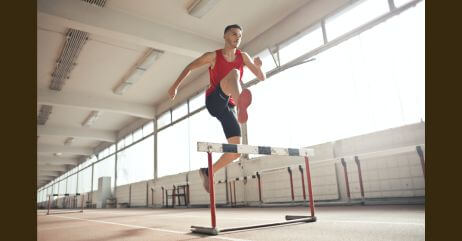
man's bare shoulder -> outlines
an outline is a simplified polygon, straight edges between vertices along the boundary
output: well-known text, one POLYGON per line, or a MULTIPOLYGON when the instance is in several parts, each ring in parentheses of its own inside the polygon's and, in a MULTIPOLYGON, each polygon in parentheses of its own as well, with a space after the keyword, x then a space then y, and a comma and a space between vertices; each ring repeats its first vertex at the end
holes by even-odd
POLYGON ((207 52, 203 54, 204 57, 212 59, 215 59, 216 55, 216 52, 214 51, 210 52, 207 52))
POLYGON ((249 54, 247 52, 243 51, 241 51, 241 54, 245 63, 246 63, 251 59, 249 54))

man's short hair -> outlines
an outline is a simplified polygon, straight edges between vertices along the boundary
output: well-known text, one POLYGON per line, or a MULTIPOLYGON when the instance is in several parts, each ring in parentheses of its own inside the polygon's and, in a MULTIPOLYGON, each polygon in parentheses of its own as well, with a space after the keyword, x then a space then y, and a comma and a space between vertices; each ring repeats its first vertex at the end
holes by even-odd
POLYGON ((242 32, 242 27, 240 25, 236 24, 234 24, 226 26, 226 27, 224 31, 225 34, 228 30, 235 28, 237 28, 241 30, 242 32))

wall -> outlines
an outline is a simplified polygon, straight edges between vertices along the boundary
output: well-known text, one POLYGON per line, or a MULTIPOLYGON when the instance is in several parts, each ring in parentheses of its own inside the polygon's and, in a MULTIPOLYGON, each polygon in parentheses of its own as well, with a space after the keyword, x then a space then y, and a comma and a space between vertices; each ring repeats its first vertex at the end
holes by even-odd
MULTIPOLYGON (((403 126, 308 147, 315 149, 315 156, 310 159, 310 163, 314 200, 320 202, 343 201, 349 201, 343 166, 340 161, 341 156, 345 158, 351 195, 351 199, 362 199, 359 182, 359 175, 357 165, 354 159, 355 154, 359 157, 361 167, 364 190, 366 200, 378 198, 384 200, 388 198, 408 198, 425 196, 425 187, 422 166, 414 146, 421 144, 425 152, 425 122, 403 126), (397 150, 386 154, 378 152, 385 150, 397 150)), ((262 190, 262 202, 267 203, 284 203, 289 205, 292 201, 290 187, 290 175, 286 167, 290 166, 293 174, 294 202, 304 201, 299 164, 305 173, 304 158, 296 157, 272 156, 260 156, 246 160, 233 162, 215 174, 215 180, 229 180, 239 177, 253 175, 257 171, 261 172, 262 190), (269 172, 260 171, 275 168, 281 168, 280 170, 269 172)), ((151 180, 131 184, 132 188, 131 207, 146 207, 146 197, 149 206, 162 207, 162 187, 172 189, 173 185, 189 184, 190 190, 190 205, 209 205, 209 195, 203 188, 198 170, 193 171, 162 177, 155 181, 151 180)), ((259 200, 257 179, 249 179, 245 181, 235 181, 237 203, 247 205, 260 205, 259 200)), ((225 184, 216 184, 216 205, 227 205, 227 188, 225 184)), ((118 203, 129 202, 129 185, 118 186, 116 195, 118 203)), ((305 188, 308 182, 304 177, 305 188)))

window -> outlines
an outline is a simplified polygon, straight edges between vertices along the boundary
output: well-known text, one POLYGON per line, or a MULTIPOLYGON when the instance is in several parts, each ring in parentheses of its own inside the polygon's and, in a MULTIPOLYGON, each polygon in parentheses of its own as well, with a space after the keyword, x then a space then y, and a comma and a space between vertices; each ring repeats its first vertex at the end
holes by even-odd
POLYGON ((138 129, 133 133, 133 141, 135 142, 139 140, 143 137, 142 132, 142 128, 138 129))
POLYGON ((90 158, 90 162, 87 164, 89 165, 97 161, 97 159, 96 155, 92 155, 90 158))
POLYGON ((205 106, 205 91, 202 91, 201 93, 195 96, 190 99, 189 104, 190 112, 192 112, 204 106, 205 106))
POLYGON ((99 162, 94 164, 93 188, 93 192, 98 190, 98 179, 101 177, 111 177, 111 189, 115 188, 114 187, 115 164, 115 157, 113 154, 112 156, 106 158, 106 159, 102 160, 99 162))
POLYGON ((143 135, 143 137, 145 137, 153 133, 154 131, 154 123, 153 121, 149 121, 148 123, 144 125, 142 129, 143 135))
MULTIPOLYGON (((266 73, 267 72, 275 68, 276 68, 276 64, 269 50, 265 48, 265 50, 261 52, 255 56, 253 57, 255 57, 259 56, 262 61, 262 68, 261 66, 262 71, 266 73)), ((242 77, 242 81, 245 83, 252 80, 256 78, 256 77, 246 66, 242 77)))
POLYGON ((187 115, 188 113, 188 108, 186 103, 184 103, 174 109, 173 108, 172 115, 172 121, 175 121, 187 115))
POLYGON ((116 144, 112 144, 109 148, 109 155, 110 155, 114 153, 115 153, 116 150, 115 145, 116 144))
POLYGON ((420 4, 346 41, 319 54, 313 63, 284 71, 272 77, 272 80, 252 88, 253 95, 257 97, 249 108, 248 133, 249 143, 253 145, 266 145, 288 147, 302 147, 418 122, 425 119, 425 57, 424 6, 420 4), (278 91, 278 97, 274 98, 274 90, 278 91), (266 135, 271 129, 271 136, 266 135))
POLYGON ((132 134, 128 134, 124 139, 125 139, 125 147, 130 146, 132 144, 133 140, 132 134))
POLYGON ((179 122, 174 125, 162 130, 158 134, 158 177, 184 172, 189 170, 189 142, 188 133, 189 129, 188 125, 188 118, 179 122))
POLYGON ((117 145, 118 149, 119 150, 123 149, 125 145, 125 141, 123 137, 122 139, 118 141, 117 145))
POLYGON ((82 194, 91 191, 91 186, 92 170, 91 166, 88 166, 88 167, 82 170, 78 173, 78 192, 82 194))
MULTIPOLYGON (((207 157, 206 153, 201 152, 197 152, 197 141, 206 142, 226 143, 226 139, 221 126, 220 122, 211 116, 210 115, 207 110, 203 110, 198 113, 193 115, 189 119, 190 126, 189 131, 189 151, 190 159, 189 170, 195 170, 207 166, 207 157)), ((214 161, 215 161, 219 158, 220 154, 216 153, 212 156, 214 161)))
POLYGON ((67 182, 67 193, 71 194, 75 194, 77 190, 77 174, 72 174, 74 175, 69 176, 67 182))
POLYGON ((326 34, 329 41, 330 41, 372 20, 389 11, 388 0, 361 0, 349 6, 345 9, 333 16, 327 18, 326 25, 326 34))
POLYGON ((47 195, 52 195, 54 190, 53 189, 53 185, 50 185, 47 189, 47 195))
POLYGON ((102 150, 98 155, 98 159, 100 160, 108 156, 109 152, 108 148, 106 148, 102 150))
POLYGON ((66 187, 67 189, 66 180, 67 179, 62 179, 64 180, 59 181, 58 188, 58 194, 63 195, 67 193, 66 190, 67 192, 66 187))
POLYGON ((122 151, 118 152, 117 175, 117 186, 124 185, 140 181, 152 179, 154 178, 154 137, 153 135, 122 151))
POLYGON ((305 33, 300 34, 294 41, 289 41, 289 43, 281 47, 279 51, 279 55, 281 63, 281 65, 285 64, 298 57, 309 52, 310 51, 324 44, 322 30, 320 26, 317 26, 313 29, 309 30, 305 33))
POLYGON ((171 118, 170 111, 168 111, 164 113, 157 119, 157 125, 159 129, 171 123, 171 118))

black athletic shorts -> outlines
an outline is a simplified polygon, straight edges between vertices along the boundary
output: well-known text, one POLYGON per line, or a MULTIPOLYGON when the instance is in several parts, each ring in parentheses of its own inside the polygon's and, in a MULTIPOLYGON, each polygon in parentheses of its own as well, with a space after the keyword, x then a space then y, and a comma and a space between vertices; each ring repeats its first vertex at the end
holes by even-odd
POLYGON ((225 94, 222 90, 219 84, 216 89, 208 96, 206 98, 206 107, 210 114, 215 117, 219 120, 221 124, 227 139, 231 137, 241 136, 241 131, 240 126, 237 120, 235 106, 228 103, 230 97, 225 94))

